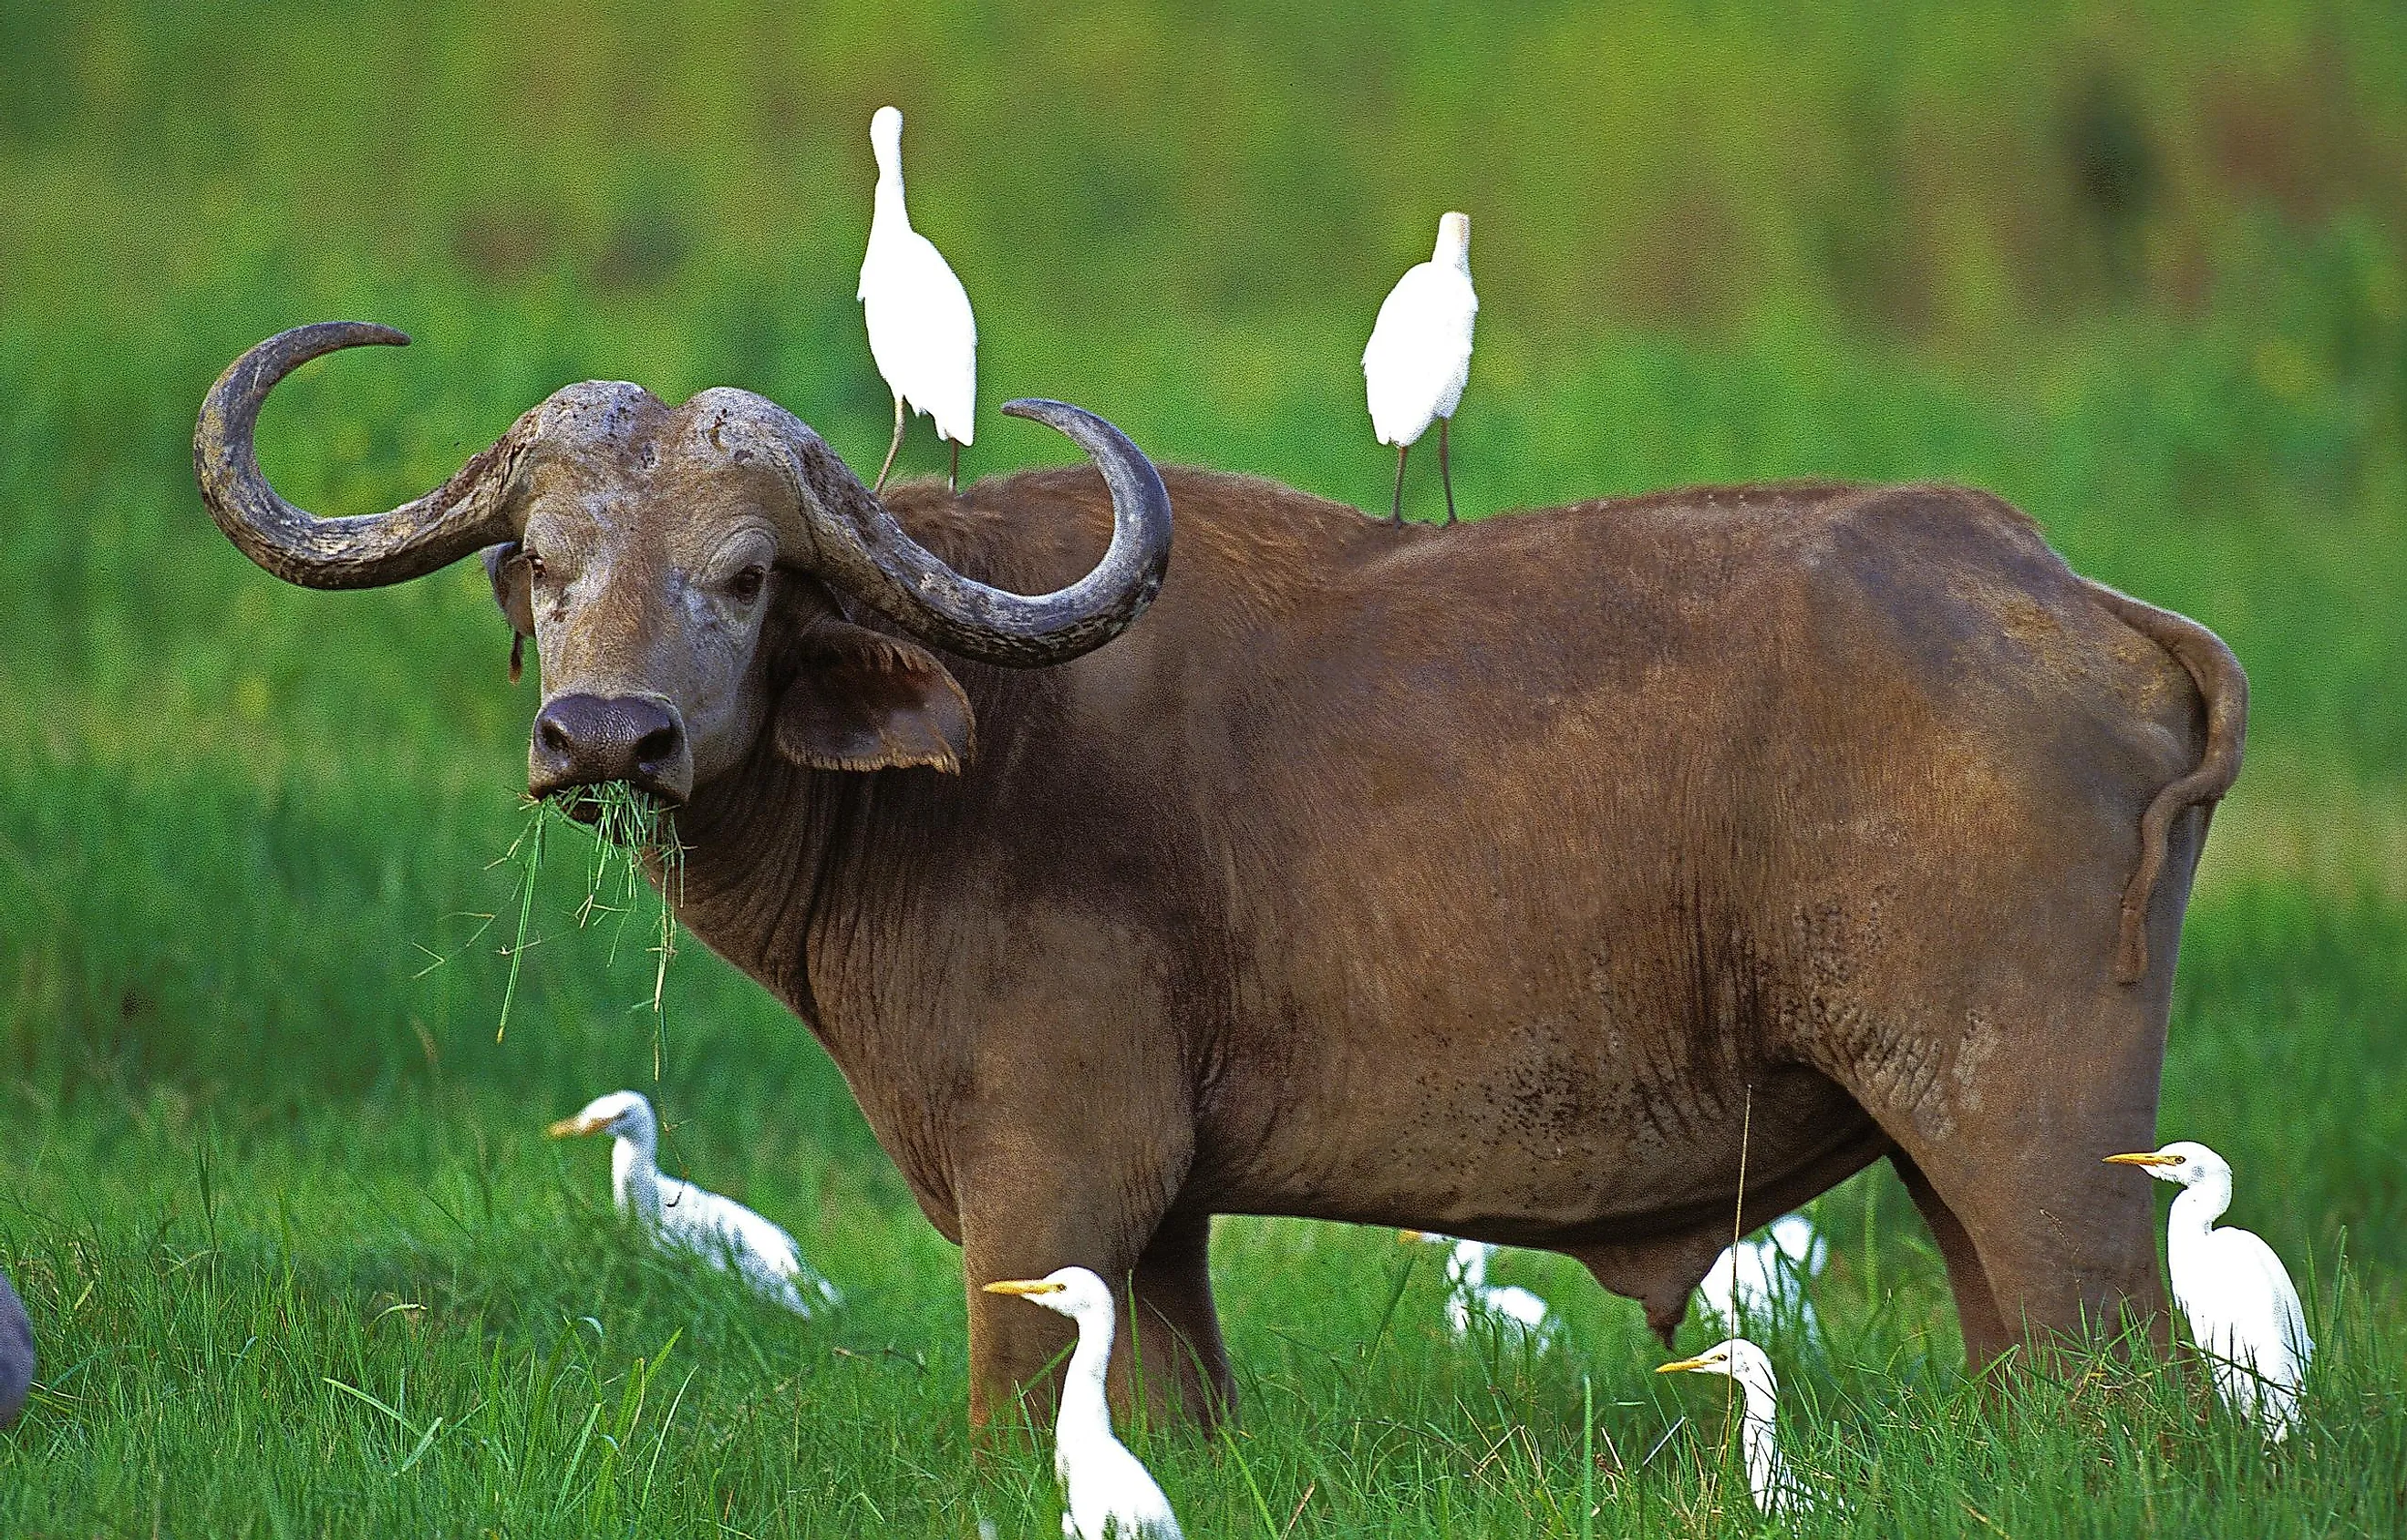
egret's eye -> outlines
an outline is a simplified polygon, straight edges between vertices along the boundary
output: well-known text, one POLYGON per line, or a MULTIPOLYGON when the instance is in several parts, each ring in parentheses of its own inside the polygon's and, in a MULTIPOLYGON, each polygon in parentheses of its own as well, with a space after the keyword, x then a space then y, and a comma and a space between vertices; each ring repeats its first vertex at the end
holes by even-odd
POLYGON ((734 576, 730 584, 730 592, 738 602, 748 605, 756 600, 762 592, 767 576, 765 568, 756 564, 745 567, 734 576))

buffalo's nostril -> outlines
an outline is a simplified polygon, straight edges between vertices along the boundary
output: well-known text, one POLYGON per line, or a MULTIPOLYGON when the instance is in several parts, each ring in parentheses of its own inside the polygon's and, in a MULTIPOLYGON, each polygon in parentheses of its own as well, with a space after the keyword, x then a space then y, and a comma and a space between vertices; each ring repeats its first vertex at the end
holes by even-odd
POLYGON ((562 722, 548 714, 538 718, 535 727, 538 745, 548 753, 562 756, 573 747, 569 731, 562 722))
POLYGON ((670 722, 645 734, 634 746, 635 762, 641 766, 655 766, 674 758, 681 747, 681 732, 676 723, 670 722))

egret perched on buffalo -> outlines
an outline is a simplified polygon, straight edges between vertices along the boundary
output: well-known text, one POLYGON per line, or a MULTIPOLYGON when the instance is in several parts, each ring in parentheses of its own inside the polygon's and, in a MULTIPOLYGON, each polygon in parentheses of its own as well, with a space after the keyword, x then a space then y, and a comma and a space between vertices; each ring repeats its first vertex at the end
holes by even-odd
POLYGON ((1396 445, 1398 455, 1390 523, 1402 524, 1401 498, 1407 452, 1435 421, 1439 429, 1439 458, 1449 526, 1457 520, 1450 483, 1448 427, 1468 378, 1477 303, 1468 263, 1469 220, 1462 212, 1448 212, 1441 218, 1432 258, 1407 270, 1382 305, 1362 358, 1369 410, 1378 442, 1396 445))
POLYGON ((995 1281, 983 1286, 986 1292, 1018 1296, 1075 1320, 1077 1333, 1057 1413, 1055 1469, 1066 1500, 1061 1531, 1066 1540, 1181 1540, 1181 1532, 1167 1499, 1145 1465, 1118 1441, 1112 1428, 1104 1382, 1117 1322, 1113 1291, 1095 1272, 1072 1265, 1037 1279, 995 1281))
POLYGON ((1789 1467, 1780 1449, 1776 1434, 1777 1380, 1767 1353, 1752 1341, 1734 1337, 1717 1344, 1694 1357, 1659 1366, 1657 1374, 1682 1372, 1723 1376, 1736 1382, 1742 1396, 1742 1417, 1739 1435, 1750 1492, 1759 1510, 1768 1516, 1792 1516, 1820 1506, 1789 1467))
POLYGON ((657 1166, 658 1120, 648 1101, 637 1091, 622 1091, 595 1099, 577 1114, 551 1124, 548 1132, 554 1138, 606 1134, 614 1137, 612 1171, 614 1201, 620 1213, 632 1216, 662 1249, 692 1255, 719 1269, 733 1266, 761 1295, 805 1319, 842 1303, 838 1291, 802 1259, 789 1233, 745 1205, 662 1173, 657 1166))
POLYGON ((890 105, 873 115, 870 135, 877 168, 872 224, 856 295, 863 308, 873 360, 895 397, 894 435, 872 492, 881 491, 904 437, 908 410, 929 414, 939 435, 952 445, 948 486, 957 491, 960 449, 974 440, 976 330, 970 301, 961 282, 936 247, 912 227, 905 205, 901 158, 902 114, 890 105))
POLYGON ((2245 1230, 2212 1225, 2230 1205, 2232 1168, 2211 1148, 2193 1141, 2175 1141, 2158 1150, 2108 1156, 2107 1162, 2140 1167, 2151 1176, 2184 1188, 2172 1205, 2168 1223, 2167 1258, 2172 1294, 2186 1319, 2193 1340, 2210 1361, 2210 1376, 2223 1405, 2258 1425, 2270 1442, 2283 1441, 2298 1422, 2300 1388, 2313 1350, 2299 1294, 2283 1262, 2260 1237, 2245 1230))

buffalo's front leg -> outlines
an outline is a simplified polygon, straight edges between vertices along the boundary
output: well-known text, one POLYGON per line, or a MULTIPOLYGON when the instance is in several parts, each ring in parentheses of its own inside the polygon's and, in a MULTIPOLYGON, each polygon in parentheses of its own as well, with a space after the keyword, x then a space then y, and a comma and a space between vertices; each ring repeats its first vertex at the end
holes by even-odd
MULTIPOLYGON (((1073 1264, 1090 1268, 1111 1284, 1120 1304, 1108 1382, 1116 1417, 1131 1416, 1130 1376, 1139 1354, 1175 1362, 1171 1336, 1194 1331, 1190 1290, 1151 1286, 1150 1275, 1186 1276, 1165 1257, 1149 1264, 1140 1291, 1162 1299, 1140 1319, 1138 1348, 1131 1349, 1131 1278, 1148 1255, 1175 1190, 1145 1159, 1118 1162, 1106 1152, 1088 1151, 1080 1162, 1048 1162, 1037 1169, 1021 1162, 979 1175, 977 1185, 960 1193, 969 1333, 971 1419, 974 1432, 1022 1406, 1033 1426, 1048 1426, 1075 1329, 1067 1319, 1011 1296, 986 1293, 983 1285, 1000 1279, 1038 1277, 1073 1264)), ((1175 1383, 1148 1361, 1145 1366, 1154 1404, 1175 1383)), ((1198 1348, 1218 1357, 1217 1327, 1198 1348)), ((1208 1317, 1208 1283, 1202 1295, 1208 1317)))

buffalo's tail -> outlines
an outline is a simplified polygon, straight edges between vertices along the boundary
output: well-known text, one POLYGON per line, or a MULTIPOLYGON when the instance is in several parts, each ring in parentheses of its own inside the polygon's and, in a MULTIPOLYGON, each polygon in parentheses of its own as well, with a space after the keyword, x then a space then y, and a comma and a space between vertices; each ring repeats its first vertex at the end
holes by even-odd
POLYGON ((2141 857, 2122 897, 2115 976, 2118 984, 2135 984, 2149 971, 2145 922, 2153 891, 2166 858, 2170 826, 2174 818, 2192 806, 2203 806, 2209 814, 2234 783, 2241 769, 2247 709, 2247 681, 2243 668, 2229 649, 2209 629, 2183 616, 2144 603, 2106 585, 2082 578, 2088 590, 2114 614, 2174 657, 2191 676, 2207 709, 2206 747, 2196 768, 2162 788, 2150 802, 2142 820, 2141 857))

